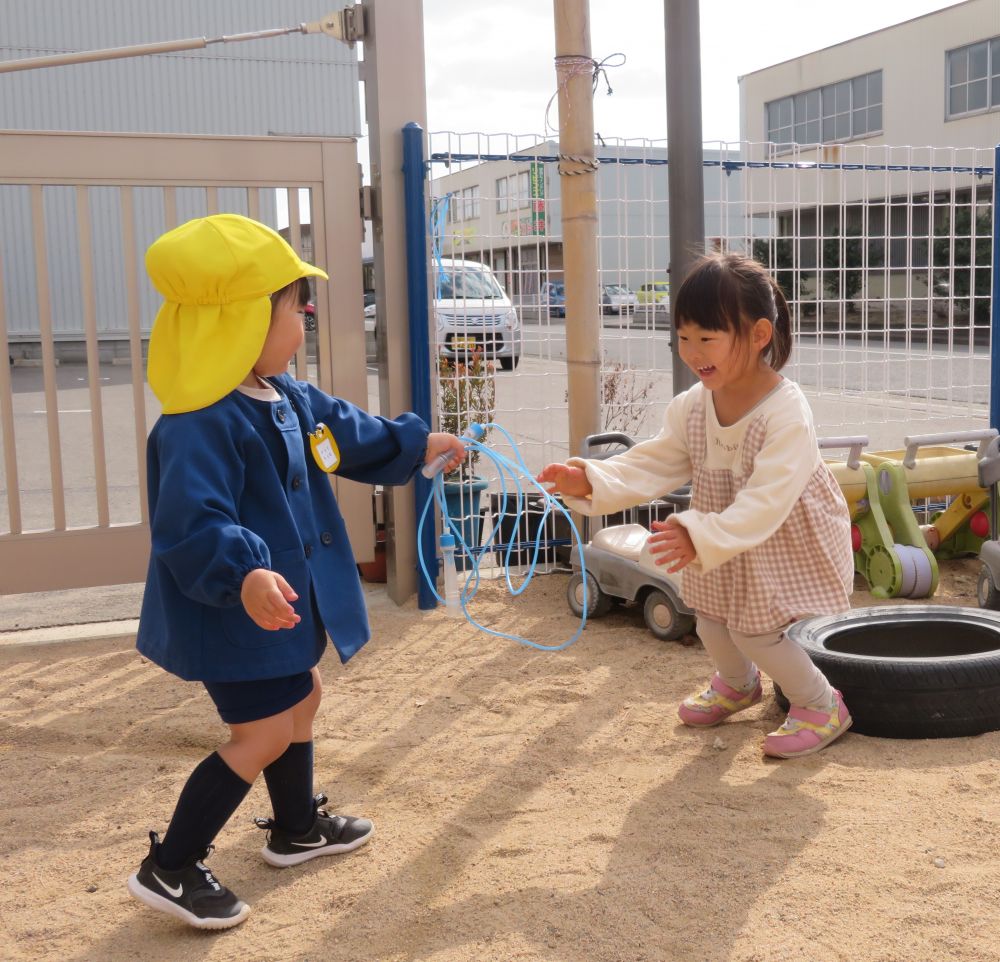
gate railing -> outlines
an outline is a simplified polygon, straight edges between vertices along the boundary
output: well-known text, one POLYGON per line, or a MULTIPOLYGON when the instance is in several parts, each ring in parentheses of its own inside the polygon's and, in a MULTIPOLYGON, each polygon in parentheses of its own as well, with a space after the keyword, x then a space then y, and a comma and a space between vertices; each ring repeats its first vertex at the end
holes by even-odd
MULTIPOLYGON (((362 406, 368 407, 363 320, 359 178, 356 144, 352 139, 80 134, 0 131, 0 350, 12 360, 0 365, 0 594, 135 582, 144 580, 149 538, 145 493, 145 439, 159 408, 144 379, 145 342, 159 301, 143 271, 143 251, 158 234, 190 218, 218 212, 242 213, 281 229, 294 248, 329 271, 330 282, 316 287, 316 331, 294 361, 295 374, 362 406)), ((375 541, 370 487, 336 480, 337 494, 358 560, 371 560, 375 541)))

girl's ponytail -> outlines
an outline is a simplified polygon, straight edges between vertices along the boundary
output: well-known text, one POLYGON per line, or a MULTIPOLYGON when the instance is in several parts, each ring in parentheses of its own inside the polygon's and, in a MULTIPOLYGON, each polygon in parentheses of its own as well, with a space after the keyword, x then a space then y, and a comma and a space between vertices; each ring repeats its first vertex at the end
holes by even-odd
POLYGON ((773 370, 778 371, 784 366, 790 356, 792 340, 790 312, 782 290, 771 275, 768 275, 775 308, 772 324, 772 338, 769 346, 764 353, 769 365, 773 370))

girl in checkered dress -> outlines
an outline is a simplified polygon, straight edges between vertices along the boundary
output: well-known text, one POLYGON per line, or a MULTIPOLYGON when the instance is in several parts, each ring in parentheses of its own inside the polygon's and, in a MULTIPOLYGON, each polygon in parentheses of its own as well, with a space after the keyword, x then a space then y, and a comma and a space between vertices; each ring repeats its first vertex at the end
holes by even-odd
POLYGON ((847 610, 854 577, 849 512, 840 488, 820 455, 810 408, 799 386, 780 375, 791 349, 790 315, 781 290, 760 264, 740 254, 707 255, 692 270, 677 293, 674 314, 680 356, 700 382, 671 401, 659 435, 607 460, 579 459, 548 465, 537 478, 563 494, 571 507, 591 515, 610 514, 653 499, 691 481, 691 508, 654 523, 649 548, 668 572, 684 571, 682 597, 697 613, 698 633, 716 670, 705 690, 684 700, 679 709, 680 720, 693 727, 713 726, 762 700, 761 668, 780 686, 792 705, 784 724, 765 738, 764 753, 786 759, 819 751, 850 728, 851 718, 841 696, 784 630, 793 620, 847 610))

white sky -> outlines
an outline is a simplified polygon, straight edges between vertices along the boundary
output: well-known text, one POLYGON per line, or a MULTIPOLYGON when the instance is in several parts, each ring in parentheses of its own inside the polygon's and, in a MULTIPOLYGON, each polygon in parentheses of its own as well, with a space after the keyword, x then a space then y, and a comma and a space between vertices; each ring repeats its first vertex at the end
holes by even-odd
MULTIPOLYGON (((553 0, 424 0, 429 131, 543 134, 546 106, 555 91, 553 0)), ((810 0, 700 0, 703 140, 739 140, 738 76, 955 4, 950 0, 849 0, 821 3, 810 0)), ((663 0, 590 0, 592 57, 597 60, 618 52, 626 54, 627 64, 607 72, 614 93, 608 97, 603 79, 595 96, 595 130, 605 137, 666 137, 663 0)), ((553 104, 549 124, 557 125, 556 108, 553 104)))

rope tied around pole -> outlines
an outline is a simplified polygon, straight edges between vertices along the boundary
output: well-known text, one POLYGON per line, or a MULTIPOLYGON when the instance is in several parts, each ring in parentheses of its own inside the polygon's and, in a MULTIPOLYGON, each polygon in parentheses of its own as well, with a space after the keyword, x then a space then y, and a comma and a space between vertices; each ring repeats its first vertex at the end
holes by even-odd
POLYGON ((577 155, 559 154, 558 174, 561 176, 570 176, 591 173, 599 169, 601 163, 593 157, 589 157, 577 155), (567 162, 576 165, 576 167, 568 167, 567 162))
MULTIPOLYGON (((599 80, 603 75, 608 95, 612 94, 613 90, 608 79, 606 68, 622 66, 626 61, 626 56, 622 53, 613 53, 599 61, 589 57, 577 55, 563 55, 554 57, 557 76, 557 89, 550 99, 546 107, 544 119, 545 133, 557 130, 548 122, 552 104, 573 78, 582 74, 590 74, 592 78, 592 92, 596 93, 599 80)), ((583 171, 572 171, 569 173, 587 173, 583 171)))

